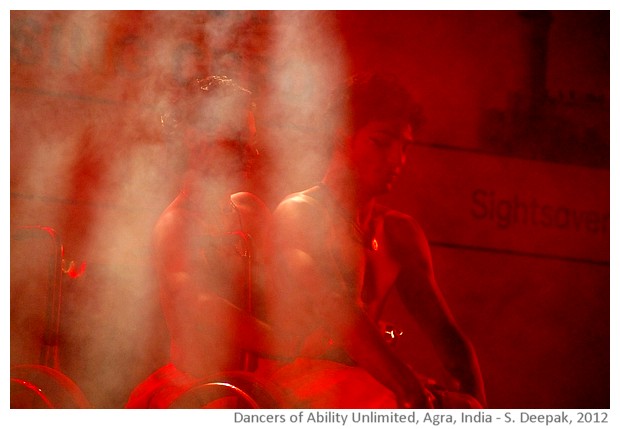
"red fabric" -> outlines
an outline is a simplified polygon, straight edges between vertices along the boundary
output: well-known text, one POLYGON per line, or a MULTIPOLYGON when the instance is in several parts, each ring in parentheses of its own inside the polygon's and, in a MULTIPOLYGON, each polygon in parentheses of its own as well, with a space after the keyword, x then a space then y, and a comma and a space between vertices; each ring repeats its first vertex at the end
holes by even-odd
POLYGON ((194 378, 179 370, 171 363, 156 371, 134 389, 131 394, 124 408, 168 408, 171 403, 182 393, 195 383, 198 379, 194 378))
MULTIPOLYGON (((269 380, 281 389, 279 397, 285 398, 280 408, 307 408, 311 409, 334 408, 338 409, 397 408, 397 403, 393 393, 378 382, 362 369, 327 360, 300 358, 284 366, 272 374, 269 380)), ((172 364, 168 364, 155 372, 133 390, 125 408, 168 408, 173 401, 198 380, 180 371, 172 364)))
POLYGON ((283 408, 307 408, 311 409, 332 408, 338 409, 397 408, 396 398, 392 392, 377 381, 361 368, 344 365, 333 361, 303 358, 299 358, 290 364, 284 366, 272 375, 271 381, 281 387, 289 399, 283 408))
MULTIPOLYGON (((327 360, 300 358, 282 367, 271 374, 268 380, 279 388, 278 397, 282 399, 281 408, 334 409, 393 409, 398 407, 395 395, 388 389, 372 377, 363 369, 327 360)), ((180 371, 171 363, 156 371, 133 390, 125 408, 166 408, 198 380, 180 371)), ((471 396, 455 392, 445 391, 429 382, 428 386, 438 399, 437 406, 441 408, 481 408, 480 404, 471 396)), ((211 407, 219 407, 216 403, 211 407)))

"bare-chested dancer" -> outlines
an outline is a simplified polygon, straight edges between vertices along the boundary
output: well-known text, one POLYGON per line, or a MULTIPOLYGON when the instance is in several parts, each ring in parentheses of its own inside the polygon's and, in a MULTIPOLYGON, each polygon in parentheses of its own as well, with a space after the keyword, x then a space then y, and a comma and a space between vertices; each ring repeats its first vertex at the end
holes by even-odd
POLYGON ((274 326, 287 328, 297 340, 299 358, 274 376, 296 396, 299 406, 336 408, 423 407, 443 406, 476 407, 485 404, 485 393, 474 349, 459 329, 435 281, 428 243, 421 228, 412 217, 378 204, 376 198, 391 190, 406 160, 407 149, 415 137, 417 110, 406 89, 390 77, 373 75, 351 80, 350 84, 336 95, 331 110, 332 118, 345 117, 333 130, 334 147, 330 165, 320 184, 286 198, 274 212, 274 269, 278 302, 273 315, 274 326), (387 295, 395 288, 406 308, 432 340, 443 364, 459 387, 458 392, 441 398, 431 392, 410 366, 403 362, 386 343, 377 323, 387 295))
POLYGON ((260 319, 260 303, 253 299, 260 294, 262 275, 264 234, 269 224, 270 212, 259 198, 247 191, 247 169, 257 152, 254 143, 256 133, 251 93, 226 77, 213 76, 197 81, 189 90, 176 124, 179 136, 187 153, 187 167, 180 192, 161 215, 154 229, 153 251, 161 302, 170 337, 170 363, 153 374, 133 392, 127 407, 160 408, 169 406, 180 394, 197 381, 224 371, 254 370, 247 356, 256 355, 270 356, 274 349, 281 351, 288 346, 281 336, 275 336, 271 328, 260 319))

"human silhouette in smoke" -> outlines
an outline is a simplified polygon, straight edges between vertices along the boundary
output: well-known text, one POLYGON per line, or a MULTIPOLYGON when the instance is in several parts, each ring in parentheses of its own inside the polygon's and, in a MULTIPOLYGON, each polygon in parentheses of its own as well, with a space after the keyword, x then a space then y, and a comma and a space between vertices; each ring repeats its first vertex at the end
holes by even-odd
POLYGON ((329 130, 334 145, 329 167, 321 183, 284 199, 273 213, 273 269, 277 301, 273 301, 273 325, 289 329, 296 339, 297 359, 277 372, 273 378, 297 398, 297 405, 310 408, 477 407, 485 404, 485 396, 477 359, 472 346, 459 329, 435 281, 428 244, 421 228, 410 216, 379 204, 376 198, 392 189, 406 160, 407 148, 413 141, 419 120, 419 113, 407 90, 390 76, 373 74, 354 78, 341 90, 336 92, 324 125, 329 130), (396 290, 405 307, 431 339, 444 366, 455 380, 454 394, 434 388, 397 356, 377 326, 388 292, 396 290))
POLYGON ((255 316, 261 313, 261 302, 254 299, 264 277, 262 267, 264 233, 270 218, 270 212, 259 198, 245 191, 249 170, 256 155, 254 109, 251 93, 226 77, 213 76, 197 80, 177 106, 176 114, 167 116, 166 121, 174 124, 175 131, 187 152, 187 168, 183 176, 181 190, 159 218, 154 229, 153 240, 154 263, 160 290, 160 299, 170 337, 170 363, 157 371, 134 390, 127 404, 131 408, 166 408, 184 391, 199 380, 224 371, 243 370, 257 370, 249 355, 269 355, 275 349, 283 350, 287 343, 282 336, 275 337, 270 327, 255 316))

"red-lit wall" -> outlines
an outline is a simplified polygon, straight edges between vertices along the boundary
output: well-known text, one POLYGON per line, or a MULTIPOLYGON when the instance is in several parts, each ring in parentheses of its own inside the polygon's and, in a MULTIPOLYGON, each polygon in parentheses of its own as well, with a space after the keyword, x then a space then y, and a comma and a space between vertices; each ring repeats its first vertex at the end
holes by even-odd
MULTIPOLYGON (((160 133, 159 116, 174 104, 182 80, 197 74, 228 74, 238 79, 258 96, 258 129, 265 156, 253 190, 272 207, 285 195, 320 181, 324 160, 317 131, 326 90, 343 75, 370 69, 393 71, 407 84, 424 109, 425 123, 411 152, 402 182, 385 201, 417 217, 430 240, 437 279, 454 313, 476 347, 487 386, 489 406, 499 408, 609 408, 609 12, 568 11, 527 18, 515 11, 299 12, 78 12, 12 11, 11 22, 11 226, 39 224, 54 227, 63 239, 66 260, 87 261, 86 274, 67 285, 63 307, 62 366, 97 407, 122 407, 131 389, 166 359, 165 331, 159 314, 148 261, 150 233, 155 220, 177 189, 173 155, 160 133), (545 73, 536 75, 540 46, 531 40, 546 41, 545 73), (547 90, 542 101, 533 95, 533 80, 547 90)), ((408 347, 402 341, 398 349, 432 375, 442 377, 425 342, 394 301, 388 312, 414 342, 408 347)))

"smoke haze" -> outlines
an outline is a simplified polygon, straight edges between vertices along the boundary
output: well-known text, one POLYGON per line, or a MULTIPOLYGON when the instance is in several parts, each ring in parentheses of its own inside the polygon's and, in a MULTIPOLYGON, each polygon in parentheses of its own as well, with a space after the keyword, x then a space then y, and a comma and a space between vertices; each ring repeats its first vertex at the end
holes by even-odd
MULTIPOLYGON (((10 11, 10 226, 43 225, 56 229, 64 246, 65 267, 86 263, 85 273, 74 279, 64 276, 60 349, 61 369, 79 385, 95 408, 122 408, 132 388, 168 360, 168 339, 151 262, 151 234, 157 218, 178 192, 186 161, 175 129, 162 127, 161 118, 183 107, 187 85, 193 78, 215 74, 229 76, 255 95, 258 146, 262 155, 248 185, 272 210, 285 195, 308 187, 322 179, 327 154, 321 116, 333 86, 355 71, 395 70, 423 105, 426 122, 416 139, 404 176, 389 202, 418 219, 426 231, 436 258, 435 268, 450 305, 478 348, 492 406, 606 408, 609 402, 609 235, 589 236, 573 230, 534 230, 529 224, 501 230, 472 218, 471 194, 477 189, 490 189, 498 195, 517 195, 587 212, 609 214, 609 12, 554 12, 548 32, 545 115, 532 117, 529 79, 537 80, 537 54, 524 36, 543 27, 511 11, 10 11), (536 362, 529 377, 523 362, 536 362), (553 295, 561 297, 562 306, 548 302, 553 295), (519 320, 509 309, 517 309, 528 321, 519 320), (583 342, 593 343, 588 351, 576 346, 583 342), (531 347, 518 342, 527 333, 531 347)), ((13 259, 15 255, 46 251, 11 241, 11 280, 44 275, 13 259)), ((12 365, 27 358, 11 354, 12 365)))

